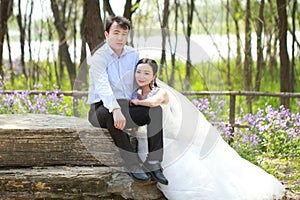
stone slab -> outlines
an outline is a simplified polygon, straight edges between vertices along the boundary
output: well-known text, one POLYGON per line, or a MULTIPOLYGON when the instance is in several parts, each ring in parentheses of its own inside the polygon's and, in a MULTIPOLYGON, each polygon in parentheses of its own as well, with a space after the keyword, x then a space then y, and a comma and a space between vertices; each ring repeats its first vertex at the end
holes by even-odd
POLYGON ((80 200, 85 199, 134 199, 138 200, 149 199, 165 199, 162 193, 156 188, 156 182, 138 183, 133 181, 128 175, 117 168, 101 167, 79 167, 57 166, 55 167, 37 167, 29 168, 0 170, 0 195, 1 199, 20 199, 24 200, 41 199, 76 199, 80 200))
POLYGON ((19 167, 42 166, 65 165, 70 165, 83 166, 87 165, 102 166, 118 166, 122 165, 122 161, 119 155, 119 152, 106 129, 97 128, 90 125, 88 121, 80 118, 55 115, 39 114, 5 114, 0 116, 0 167, 19 167))

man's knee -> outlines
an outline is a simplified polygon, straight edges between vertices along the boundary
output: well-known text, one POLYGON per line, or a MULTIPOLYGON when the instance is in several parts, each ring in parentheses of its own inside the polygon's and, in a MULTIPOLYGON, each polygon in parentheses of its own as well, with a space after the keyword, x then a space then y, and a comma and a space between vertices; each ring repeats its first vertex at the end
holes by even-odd
POLYGON ((129 107, 129 100, 125 99, 117 99, 117 101, 121 108, 129 107))
POLYGON ((88 120, 92 126, 93 125, 95 127, 100 127, 100 122, 98 120, 96 112, 94 110, 90 110, 88 114, 88 120))
POLYGON ((162 118, 162 110, 161 106, 156 106, 158 107, 151 107, 149 113, 150 119, 156 118, 157 119, 158 119, 162 118))

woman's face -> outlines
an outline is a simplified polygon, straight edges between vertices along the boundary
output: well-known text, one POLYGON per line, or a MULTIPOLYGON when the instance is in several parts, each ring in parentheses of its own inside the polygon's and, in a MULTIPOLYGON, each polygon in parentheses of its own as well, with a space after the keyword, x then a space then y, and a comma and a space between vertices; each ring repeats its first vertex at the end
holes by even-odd
POLYGON ((153 71, 152 67, 148 64, 139 64, 137 67, 135 74, 135 78, 137 82, 138 85, 142 87, 150 84, 153 79, 154 81, 155 76, 153 72, 153 71))

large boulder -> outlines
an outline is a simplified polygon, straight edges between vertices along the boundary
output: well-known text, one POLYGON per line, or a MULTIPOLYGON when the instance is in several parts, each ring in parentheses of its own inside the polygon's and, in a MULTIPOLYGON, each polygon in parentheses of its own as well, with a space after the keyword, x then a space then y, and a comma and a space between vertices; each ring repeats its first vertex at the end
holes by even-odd
POLYGON ((106 129, 95 128, 88 123, 86 119, 56 115, 34 114, 9 114, 7 115, 0 115, 0 196, 5 199, 13 199, 17 198, 26 199, 46 198, 65 199, 96 199, 100 197, 103 199, 164 199, 163 195, 156 187, 156 183, 152 181, 145 183, 136 183, 128 176, 122 166, 123 163, 118 151, 106 129))

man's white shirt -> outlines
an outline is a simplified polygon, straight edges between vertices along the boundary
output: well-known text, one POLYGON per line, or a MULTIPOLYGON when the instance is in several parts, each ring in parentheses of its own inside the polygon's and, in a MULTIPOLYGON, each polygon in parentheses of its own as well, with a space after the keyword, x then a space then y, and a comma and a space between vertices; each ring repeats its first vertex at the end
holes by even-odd
POLYGON ((89 74, 90 78, 90 83, 88 99, 87 103, 90 104, 98 102, 103 101, 103 104, 111 113, 113 109, 121 107, 117 104, 117 99, 130 99, 132 94, 136 87, 136 84, 134 78, 134 71, 136 64, 139 60, 139 56, 136 50, 128 46, 125 46, 119 58, 110 47, 106 42, 101 48, 100 48, 88 59, 88 63, 90 66, 89 74))

